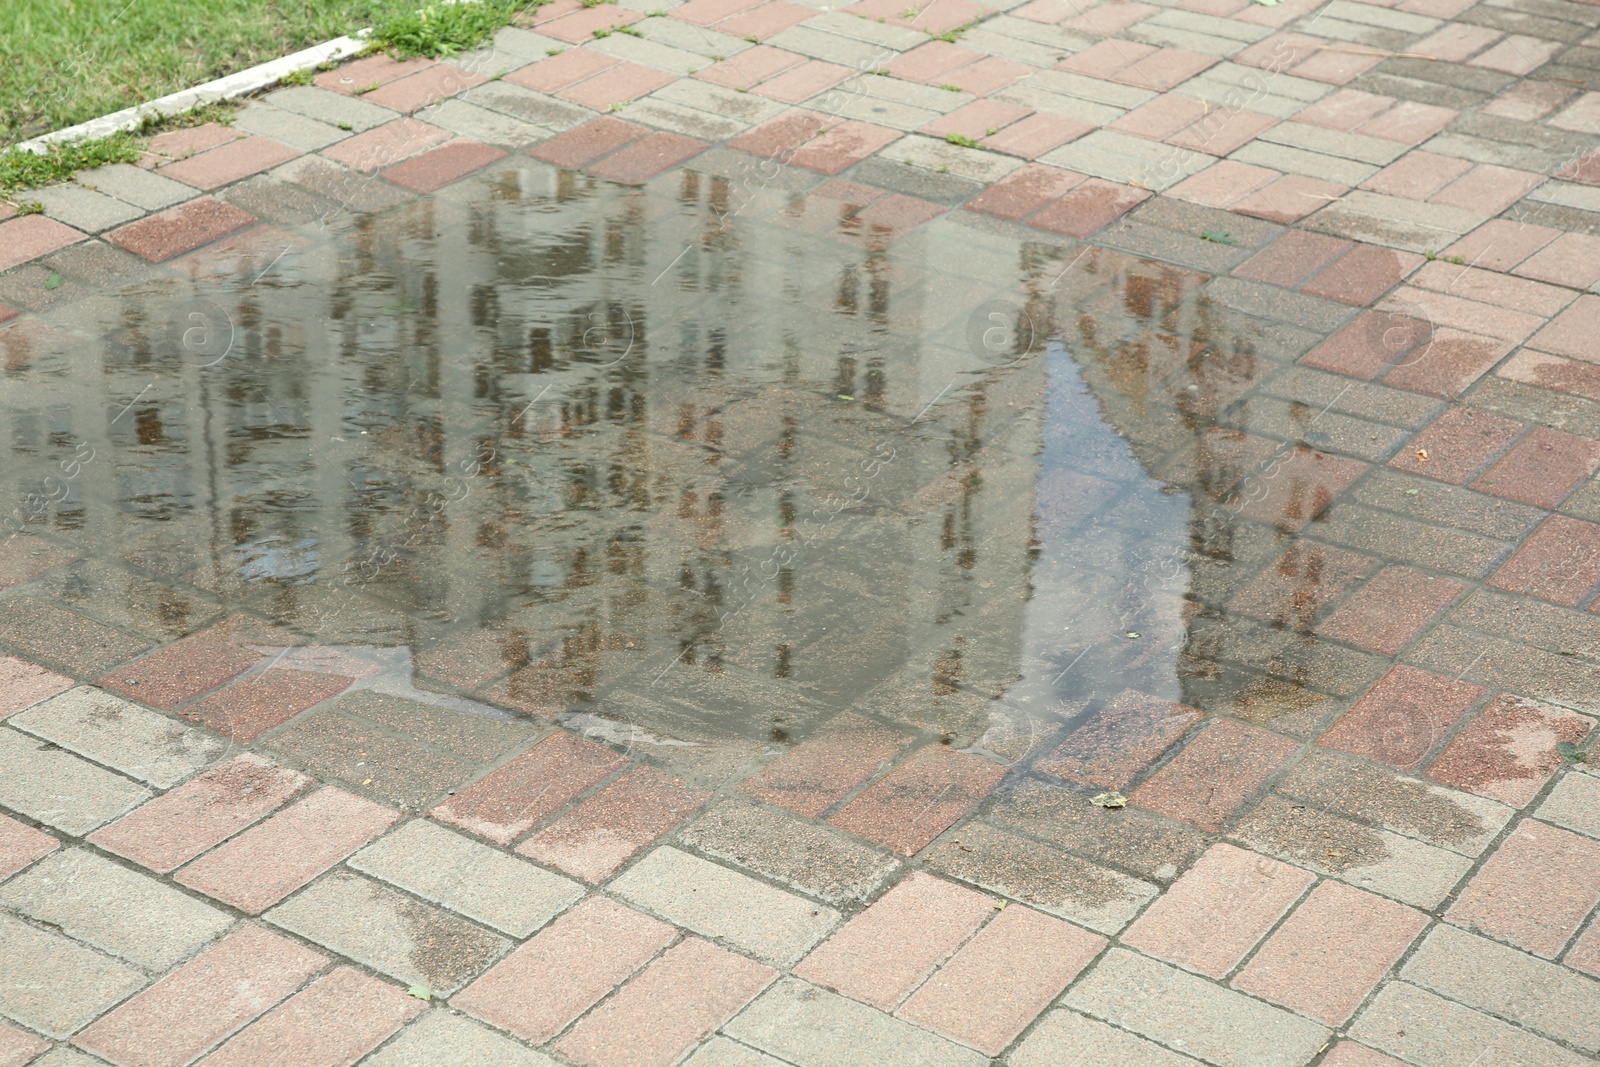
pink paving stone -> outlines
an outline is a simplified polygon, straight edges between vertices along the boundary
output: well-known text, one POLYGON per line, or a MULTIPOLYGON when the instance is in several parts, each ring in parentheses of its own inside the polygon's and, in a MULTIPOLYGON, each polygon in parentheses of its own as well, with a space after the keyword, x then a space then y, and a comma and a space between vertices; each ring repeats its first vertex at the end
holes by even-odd
POLYGON ((764 40, 812 17, 816 12, 809 8, 779 0, 769 0, 759 6, 741 14, 733 16, 716 24, 716 31, 747 39, 764 40))
POLYGON ((40 257, 87 238, 86 234, 39 214, 13 218, 0 224, 0 270, 5 270, 40 257))
POLYGON ((8 656, 0 656, 0 721, 71 687, 72 680, 24 660, 8 656))
POLYGON ((648 133, 647 128, 606 116, 601 116, 556 136, 528 150, 531 156, 559 167, 570 169, 585 165, 648 133))
POLYGON ((1450 398, 1458 397, 1475 381, 1498 363, 1515 346, 1510 342, 1448 328, 1435 329, 1428 343, 1412 351, 1382 378, 1388 384, 1450 398))
POLYGON ((517 852, 592 883, 604 880, 636 853, 677 826, 710 797, 709 792, 691 787, 686 781, 643 764, 571 810, 521 844, 517 852))
POLYGON ((1455 737, 1430 767, 1427 776, 1445 784, 1520 807, 1530 803, 1563 762, 1555 746, 1561 742, 1577 743, 1587 736, 1595 723, 1581 715, 1511 695, 1502 695, 1490 704, 1455 737))
MULTIPOLYGON (((105 235, 105 239, 152 262, 165 262, 258 222, 255 217, 240 209, 207 196, 201 197, 118 228, 105 235)), ((4 227, 0 225, 0 239, 4 238, 4 227)))
POLYGON ((49 1042, 0 1021, 0 1067, 22 1067, 50 1048, 49 1042))
POLYGON ((1285 455, 1273 460, 1273 468, 1251 475, 1240 483, 1229 503, 1242 514, 1268 522, 1285 531, 1299 530, 1322 515, 1332 504, 1335 498, 1368 469, 1368 464, 1298 445, 1285 455))
POLYGON ((1439 61, 1457 63, 1464 61, 1500 39, 1502 35, 1501 31, 1487 27, 1465 24, 1448 24, 1437 31, 1417 41, 1411 46, 1411 50, 1434 57, 1439 61))
POLYGON ((1488 584, 1508 591, 1526 593, 1570 608, 1586 601, 1600 579, 1600 525, 1556 515, 1551 517, 1526 539, 1513 555, 1490 576, 1488 584))
POLYGON ((277 766, 255 754, 245 753, 212 769, 146 804, 90 836, 90 842, 160 873, 168 872, 270 814, 315 783, 312 779, 289 768, 277 766))
POLYGON ((953 751, 937 744, 923 748, 855 798, 829 820, 831 824, 858 834, 905 856, 914 855, 980 803, 1005 775, 1005 767, 978 756, 953 751))
POLYGON ((671 1067, 708 1035, 733 1016, 779 976, 777 970, 728 951, 694 936, 675 945, 575 1027, 556 1047, 564 1056, 588 1067, 671 1067))
POLYGON ((1600 842, 1532 820, 1524 820, 1498 847, 1445 914, 1446 920, 1510 943, 1545 958, 1554 958, 1600 899, 1600 842))
POLYGON ((1412 442, 1389 462, 1388 466, 1463 486, 1479 471, 1508 448, 1525 430, 1524 424, 1467 408, 1452 407, 1415 437, 1412 442))
MULTIPOLYGON (((20 316, 23 312, 19 309, 10 306, 5 304, 0 304, 0 323, 4 323, 20 316)), ((0 214, 0 219, 6 218, 5 214, 0 214)))
POLYGON ((636 142, 627 146, 603 160, 588 166, 587 171, 594 176, 626 184, 641 184, 664 171, 680 164, 705 150, 709 145, 704 142, 674 133, 655 132, 636 142))
POLYGON ((938 81, 943 74, 974 62, 980 58, 982 54, 953 43, 942 41, 928 41, 900 55, 887 64, 887 68, 893 77, 917 82, 930 83, 938 81))
POLYGON ((990 1056, 996 1056, 1084 969, 1107 943, 1106 939, 1014 903, 995 917, 897 1011, 899 1016, 971 1046, 990 1056))
POLYGON ((620 64, 621 60, 605 54, 587 49, 577 48, 564 51, 506 75, 503 80, 544 93, 554 93, 620 64))
POLYGON ((1546 176, 1488 164, 1480 164, 1430 197, 1430 202, 1456 207, 1486 215, 1497 215, 1545 181, 1546 176))
POLYGON ((270 225, 262 225, 247 229, 189 255, 169 262, 168 270, 192 281, 213 283, 226 279, 237 279, 247 276, 252 281, 286 255, 303 251, 311 242, 307 239, 270 225))
POLYGON ((1058 198, 1074 186, 1086 180, 1086 176, 1059 168, 1038 164, 1027 164, 979 194, 965 205, 967 209, 1018 221, 1058 198))
POLYGON ((629 25, 645 17, 642 13, 621 8, 613 4, 602 4, 595 7, 582 9, 546 23, 541 23, 538 32, 574 44, 581 44, 591 39, 595 29, 614 29, 618 26, 629 25))
POLYGON ((382 171, 383 177, 394 183, 419 192, 432 192, 507 156, 503 150, 466 138, 457 139, 382 171))
POLYGON ((796 976, 832 988, 852 998, 885 1011, 892 1011, 945 960, 964 944, 994 912, 994 901, 985 895, 919 871, 911 874, 844 926, 793 969, 796 976))
POLYGON ((623 62, 556 94, 562 98, 595 110, 603 111, 615 104, 626 103, 648 94, 676 80, 673 75, 634 63, 623 62))
POLYGON ((1448 607, 1465 588, 1464 584, 1453 579, 1431 575, 1403 566, 1390 566, 1381 571, 1342 604, 1316 631, 1323 636, 1394 657, 1448 607))
POLYGON ((1362 312, 1299 360, 1303 364, 1363 379, 1375 378, 1391 364, 1408 352, 1421 340, 1428 324, 1405 316, 1375 310, 1362 312))
POLYGON ((949 73, 945 81, 975 95, 986 96, 1009 86, 1035 73, 1036 68, 997 56, 989 56, 949 73))
POLYGON ((1158 50, 1155 46, 1126 41, 1104 39, 1077 53, 1057 63, 1055 68, 1094 78, 1107 79, 1136 61, 1153 54, 1158 50))
POLYGON ((1313 620, 1331 603, 1371 574, 1376 562, 1368 556, 1309 541, 1294 541, 1283 554, 1243 585, 1228 603, 1228 609, 1235 614, 1249 614, 1300 632, 1308 631, 1313 620))
POLYGON ((1322 1067, 1407 1067, 1402 1061, 1348 1040, 1341 1040, 1321 1062, 1322 1067))
POLYGON ((1541 330, 1528 342, 1530 346, 1540 350, 1600 364, 1600 346, 1595 339, 1600 336, 1600 296, 1585 294, 1541 330))
POLYGON ((1034 159, 1089 132, 1093 127, 1071 119, 1049 114, 1034 114, 999 130, 996 134, 984 137, 981 142, 986 148, 1027 159, 1034 159))
POLYGON ((1231 209, 1242 214, 1284 224, 1295 222, 1344 194, 1348 188, 1334 183, 1297 175, 1285 175, 1231 204, 1231 209))
POLYGON ((1139 806, 1181 820, 1208 831, 1219 831, 1299 747, 1297 742, 1267 731, 1228 720, 1216 719, 1204 727, 1174 759, 1164 765, 1129 796, 1131 801, 1139 806))
POLYGON ((807 57, 766 45, 758 45, 697 72, 693 77, 731 88, 748 88, 776 75, 804 64, 807 57))
POLYGON ((1334 880, 1321 883, 1274 933, 1230 985, 1313 1017, 1332 1027, 1344 1023, 1430 921, 1427 914, 1334 880))
POLYGON ((1563 43, 1522 35, 1511 35, 1503 41, 1468 61, 1469 66, 1485 68, 1519 76, 1526 75, 1547 62, 1566 47, 1563 43))
POLYGON ((559 18, 583 9, 578 0, 552 0, 552 2, 540 6, 532 11, 532 25, 537 27, 559 18))
POLYGON ((321 155, 366 173, 374 172, 454 137, 450 132, 406 116, 337 143, 323 150, 321 155))
POLYGON ((241 742, 251 743, 267 731, 281 725, 312 707, 341 693, 355 681, 352 677, 284 668, 280 666, 249 675, 204 697, 179 713, 184 717, 241 742))
POLYGON ((1149 192, 1095 178, 1090 178, 1072 189, 1058 201, 1039 212, 1032 220, 1033 225, 1079 238, 1087 238, 1107 226, 1150 197, 1149 192))
POLYGON ((901 137, 899 131, 859 121, 850 120, 829 128, 794 151, 789 160, 792 164, 834 176, 901 137))
POLYGON ((604 897, 591 897, 544 929, 451 999, 451 1005, 536 1045, 550 1039, 643 966, 677 936, 674 928, 604 897))
POLYGON ((1497 375, 1512 380, 1569 393, 1592 400, 1600 400, 1600 366, 1549 354, 1536 352, 1525 347, 1497 370, 1497 375))
POLYGON ((1390 108, 1395 102, 1394 98, 1351 89, 1341 89, 1309 105, 1294 116, 1294 120, 1346 132, 1350 132, 1390 108))
POLYGON ((1435 291, 1449 293, 1538 315, 1553 316, 1575 299, 1575 294, 1561 287, 1506 274, 1502 272, 1435 260, 1422 266, 1411 278, 1411 284, 1435 291))
POLYGON ((1484 114, 1525 122, 1534 122, 1544 117, 1559 107, 1578 90, 1551 82, 1517 81, 1493 100, 1479 110, 1484 114))
POLYGON ((1485 693, 1484 688, 1403 664, 1394 666, 1321 737, 1319 743, 1406 770, 1417 769, 1434 746, 1485 693))
POLYGON ((1311 53, 1309 58, 1291 68, 1290 73, 1296 76, 1341 85, 1346 84, 1383 61, 1384 55, 1363 55, 1328 50, 1311 53))
MULTIPOLYGON (((751 90, 758 95, 790 104, 798 104, 830 89, 857 73, 849 67, 813 60, 766 80, 751 90)), ((824 103, 832 101, 831 95, 824 103)))
POLYGON ((1156 96, 1108 124, 1108 128, 1155 140, 1163 140, 1209 113, 1210 109, 1205 102, 1175 95, 1156 96))
POLYGON ((1287 230, 1267 247, 1233 270, 1233 275, 1290 288, 1296 287, 1353 246, 1349 241, 1301 230, 1287 230))
POLYGON ((1177 198, 1211 207, 1225 208, 1281 178, 1280 172, 1224 159, 1174 186, 1167 194, 1177 198))
POLYGON ((318 74, 313 81, 319 87, 350 95, 374 85, 383 85, 415 73, 435 64, 435 60, 419 58, 397 60, 382 52, 341 65, 336 69, 318 74))
POLYGON ((287 997, 330 962, 322 954, 249 923, 100 1019, 73 1039, 74 1044, 124 1067, 181 1067, 287 997))
POLYGON ((363 96, 365 101, 408 114, 458 94, 487 81, 484 77, 447 63, 436 63, 419 72, 389 83, 363 96))
POLYGON ((1566 965, 1596 977, 1600 977, 1600 923, 1592 923, 1589 928, 1574 944, 1563 961, 1566 965))
MULTIPOLYGON (((1462 258, 1470 265, 1493 270, 1508 271, 1563 234, 1559 230, 1520 223, 1504 219, 1491 219, 1446 249, 1442 254, 1462 258)), ((1554 281, 1558 279, 1542 278, 1539 280, 1554 281)))
POLYGON ((1081 786, 1118 791, 1131 782, 1143 768, 1173 745, 1203 714, 1195 708, 1159 699, 1130 689, 1125 690, 1070 733, 1063 742, 1037 764, 1039 770, 1081 786))
POLYGON ((984 137, 989 129, 998 130, 1032 113, 1030 109, 1019 105, 991 100, 978 100, 954 110, 921 127, 919 131, 937 137, 944 137, 950 134, 957 134, 975 139, 984 137))
POLYGON ((155 708, 168 709, 222 685, 262 662, 262 654, 237 642, 227 630, 219 627, 202 631, 119 668, 98 680, 100 686, 155 708))
POLYGON ((1309 872, 1221 842, 1211 847, 1121 935, 1124 944, 1217 979, 1232 970, 1299 898, 1316 877, 1309 872))
POLYGON ((1155 53, 1136 60, 1111 76, 1110 80, 1163 92, 1171 89, 1219 62, 1218 57, 1194 53, 1175 48, 1161 48, 1155 53))
POLYGON ((344 1067, 363 1057, 425 1009, 422 1001, 397 988, 345 965, 325 976, 241 1032, 204 1061, 206 1067, 262 1067, 291 1064, 295 1067, 344 1067))
POLYGON ((147 151, 153 154, 173 158, 201 153, 238 138, 242 135, 237 131, 213 122, 194 127, 166 132, 151 138, 147 144, 147 151))
POLYGON ((830 721, 822 733, 796 746, 739 787, 741 791, 764 802, 780 806, 804 816, 815 817, 845 797, 903 751, 912 738, 860 715, 845 713, 830 721))
POLYGON ((176 880, 251 914, 258 914, 368 843, 401 818, 400 813, 327 785, 302 800, 230 840, 177 872, 176 880))
POLYGON ((7 878, 54 850, 60 844, 55 837, 4 815, 0 815, 0 880, 7 878))
POLYGON ((1559 236, 1515 267, 1515 273, 1525 277, 1579 289, 1588 288, 1600 280, 1600 237, 1579 233, 1567 233, 1559 236))
POLYGON ((1426 260, 1414 253, 1359 243, 1355 248, 1332 263, 1301 288, 1303 292, 1362 307, 1370 305, 1407 277, 1426 260))
MULTIPOLYGON (((1600 92, 1586 92, 1558 115, 1550 120, 1549 125, 1559 128, 1582 133, 1591 133, 1600 128, 1600 92)), ((1593 46, 1596 42, 1591 40, 1589 45, 1593 46)))
POLYGON ((1077 3, 1063 3, 1064 13, 1071 16, 1057 21, 1063 29, 1095 38, 1103 38, 1107 35, 1116 35, 1148 17, 1157 13, 1160 8, 1147 4, 1122 0, 1109 0, 1091 5, 1077 3))
POLYGON ((158 168, 159 174, 208 191, 269 169, 302 155, 300 151, 266 138, 244 137, 207 151, 158 168))
POLYGON ((1472 483, 1473 488, 1548 509, 1554 509, 1600 468, 1600 442, 1546 427, 1535 427, 1492 467, 1472 483))
POLYGON ((846 224, 846 229, 864 228, 869 232, 880 232, 887 231, 899 235, 935 218, 947 210, 943 206, 897 193, 875 201, 863 209, 846 224))
POLYGON ((625 764, 625 758, 604 747, 557 730, 518 757, 453 796, 429 812, 435 819, 461 828, 504 847, 625 764))
POLYGON ((670 15, 701 26, 708 26, 760 5, 765 0, 690 0, 670 10, 670 15))
POLYGON ((1412 199, 1425 200, 1470 170, 1473 165, 1468 161, 1421 151, 1415 151, 1406 154, 1363 183, 1360 188, 1412 199))
POLYGON ((1168 143, 1180 147, 1189 148, 1215 156, 1224 156, 1238 149, 1278 123, 1278 118, 1250 110, 1227 112, 1214 110, 1210 117, 1203 118, 1166 139, 1168 143))
POLYGON ((1358 133, 1415 146, 1429 139, 1449 125, 1459 113, 1450 109, 1404 100, 1394 107, 1357 128, 1358 133))

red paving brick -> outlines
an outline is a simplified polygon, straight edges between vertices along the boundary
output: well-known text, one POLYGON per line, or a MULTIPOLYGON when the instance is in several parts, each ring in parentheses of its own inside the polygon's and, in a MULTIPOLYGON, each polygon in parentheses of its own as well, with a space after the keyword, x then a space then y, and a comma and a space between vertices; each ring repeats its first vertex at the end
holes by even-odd
POLYGON ((1464 583, 1401 566, 1391 566, 1381 571, 1350 597, 1315 630, 1320 635, 1395 657, 1465 589, 1464 583))
POLYGON ((1038 213, 1031 221, 1033 225, 1079 238, 1087 238, 1118 219, 1150 196, 1148 192, 1096 178, 1089 178, 1066 193, 1062 198, 1038 213))
POLYGON ((86 240, 88 235, 42 215, 36 214, 13 218, 0 223, 0 272, 45 255, 82 240, 86 240))
POLYGON ((1484 688, 1406 665, 1395 665, 1322 736, 1319 743, 1406 770, 1418 768, 1433 747, 1484 694, 1484 688))
POLYGON ((450 132, 412 118, 402 118, 349 138, 322 150, 321 155, 366 173, 374 172, 448 140, 453 136, 450 132))
POLYGON ((1316 877, 1309 872, 1226 844, 1215 844, 1122 934, 1124 944, 1217 979, 1230 972, 1302 895, 1316 877))
POLYGON ((1163 766, 1129 796, 1135 804, 1210 831, 1218 831, 1298 748, 1298 743, 1287 738, 1229 720, 1215 720, 1202 729, 1177 756, 1163 766))
POLYGON ((900 131, 863 122, 850 120, 831 127, 798 148, 787 158, 795 165, 834 176, 901 137, 900 131))
POLYGON ((1123 789, 1149 764, 1174 744, 1203 715, 1198 710, 1126 689, 1075 729, 1036 766, 1044 772, 1078 785, 1111 790, 1123 789))
MULTIPOLYGON (((798 104, 830 89, 856 74, 852 68, 820 61, 813 60, 764 81, 752 90, 755 94, 785 103, 798 104)), ((832 99, 831 95, 820 102, 826 106, 832 99)))
POLYGON ((554 93, 619 64, 621 60, 593 50, 580 48, 567 50, 506 75, 504 80, 543 93, 554 93))
POLYGON ((586 170, 594 176, 628 184, 642 184, 663 171, 681 164, 709 147, 707 143, 677 134, 664 132, 655 132, 625 147, 603 160, 589 165, 586 170))
POLYGON ((1382 311, 1363 311, 1299 360, 1306 365, 1366 379, 1375 378, 1393 363, 1404 356, 1431 334, 1430 324, 1410 317, 1382 311))
POLYGON ((354 678, 278 667, 251 674, 206 696, 181 712, 184 717, 241 742, 251 743, 267 731, 281 725, 315 705, 340 694, 354 682, 354 678))
POLYGON ((325 787, 246 831, 181 869, 176 880, 253 915, 261 912, 371 841, 401 818, 399 813, 333 787, 325 787))
POLYGON ((1502 458, 1471 484, 1473 488, 1548 509, 1554 509, 1600 468, 1600 442, 1547 427, 1535 427, 1502 458))
POLYGON ((764 40, 812 17, 816 12, 807 7, 778 0, 769 0, 754 9, 718 22, 715 27, 717 31, 747 39, 764 40))
POLYGON ((318 74, 313 83, 322 88, 350 95, 374 85, 384 85, 434 65, 435 60, 420 58, 397 60, 384 53, 378 53, 343 64, 336 69, 318 74))
POLYGON ((255 754, 245 753, 150 801, 128 815, 94 833, 89 839, 97 845, 158 872, 168 872, 273 812, 313 784, 312 779, 289 768, 277 766, 255 754))
POLYGON ((913 855, 978 805, 1005 775, 1005 767, 981 757, 933 745, 921 749, 850 802, 829 820, 833 825, 859 834, 905 856, 913 855))
POLYGON ((448 63, 437 63, 409 76, 393 81, 363 96, 364 101, 408 114, 453 96, 487 81, 483 76, 467 71, 448 63))
POLYGON ((1022 219, 1063 195, 1072 187, 1086 180, 1087 176, 1040 164, 1027 164, 966 202, 966 208, 1014 221, 1022 219))
POLYGON ((983 146, 992 150, 1028 159, 1034 159, 1089 132, 1093 127, 1071 119, 1044 113, 1029 116, 1001 129, 997 133, 981 138, 983 146))
POLYGON ((562 98, 597 111, 605 111, 613 105, 633 101, 677 80, 673 75, 634 63, 622 62, 557 93, 562 98))
POLYGON ((1550 518, 1523 541, 1514 554, 1489 577, 1488 584, 1508 591, 1524 593, 1570 607, 1586 602, 1600 580, 1600 525, 1557 515, 1550 518))
POLYGON ((1231 983, 1234 987, 1299 1011, 1333 1027, 1342 1024, 1430 922, 1427 914, 1336 881, 1324 881, 1305 899, 1231 983))
POLYGON ((433 192, 506 156, 503 150, 466 138, 457 139, 382 171, 383 177, 394 183, 419 192, 433 192))
POLYGON ((1595 337, 1600 335, 1600 295, 1584 295, 1537 333, 1529 342, 1532 347, 1544 351, 1592 362, 1600 362, 1594 342, 1595 337))
POLYGON ((587 164, 648 133, 647 128, 603 115, 550 139, 529 150, 530 156, 563 168, 576 168, 587 164))
POLYGON ((1102 950, 1106 939, 1014 903, 1003 910, 906 1001, 896 1014, 996 1057, 1102 950))
MULTIPOLYGON (((243 134, 213 121, 198 126, 164 132, 149 139, 145 149, 153 155, 175 158, 201 153, 239 138, 243 134)), ((153 165, 148 162, 140 165, 153 165)))
POLYGON ((237 642, 227 630, 219 628, 197 633, 121 667, 99 679, 97 685, 153 707, 168 709, 222 685, 262 662, 264 655, 237 642))
POLYGON ((1227 505, 1234 510, 1270 523, 1285 531, 1299 530, 1323 514, 1332 504, 1335 498, 1367 469, 1367 464, 1300 445, 1285 453, 1280 451, 1263 467, 1250 471, 1239 484, 1227 505))
POLYGON ((1299 230, 1289 230, 1231 272, 1237 276, 1289 288, 1296 288, 1353 246, 1350 241, 1299 230))
POLYGON ((563 732, 553 733, 527 751, 431 810, 432 817, 461 828, 500 845, 507 845, 625 764, 625 758, 604 747, 563 732))
POLYGON ((1286 175, 1270 182, 1231 203, 1231 209, 1239 213, 1286 225, 1305 217, 1348 191, 1343 185, 1299 175, 1286 175))
POLYGON ((206 1067, 261 1067, 268 1064, 292 1064, 296 1067, 340 1067, 355 1062, 424 1010, 424 1003, 398 988, 349 967, 341 967, 322 978, 241 1032, 205 1060, 206 1067))
POLYGON ((614 29, 618 26, 629 25, 645 17, 642 13, 620 8, 611 4, 604 4, 591 8, 584 8, 556 19, 540 24, 538 32, 574 44, 584 43, 592 38, 595 30, 614 29))
POLYGON ((832 719, 821 733, 793 748, 739 787, 743 792, 767 803, 778 805, 805 816, 814 817, 836 804, 900 753, 913 738, 850 712, 832 719))
POLYGON ((1442 255, 1461 258, 1471 265, 1489 270, 1509 271, 1561 235, 1559 230, 1519 223, 1508 219, 1492 219, 1443 250, 1442 255))
POLYGON ((0 655, 0 721, 71 687, 73 683, 71 679, 21 659, 0 655))
POLYGON ((272 168, 301 155, 300 151, 271 140, 255 137, 244 137, 191 157, 157 168, 161 175, 209 191, 272 168))
POLYGON ((1382 377, 1387 384, 1450 398, 1459 397, 1469 386, 1501 360, 1514 346, 1509 342, 1446 328, 1437 328, 1427 345, 1415 350, 1382 377))
POLYGON ((994 900, 982 894, 921 872, 914 872, 829 938, 793 969, 796 975, 888 1012, 895 1008, 943 962, 955 953, 994 912, 994 900))
POLYGON ((1236 203, 1280 178, 1279 172, 1226 159, 1214 164, 1171 188, 1167 194, 1175 198, 1217 208, 1224 208, 1236 203))
POLYGON ((1567 233, 1559 236, 1515 267, 1515 274, 1537 280, 1580 289, 1588 288, 1600 280, 1600 238, 1582 233, 1567 233))
POLYGON ((0 1067, 22 1067, 33 1060, 51 1047, 47 1041, 0 1021, 0 1067))
POLYGON ((645 964, 676 937, 674 928, 604 897, 591 897, 507 956, 451 1000, 452 1006, 536 1044, 550 1039, 645 964))
POLYGON ((1463 486, 1509 448, 1525 429, 1523 424, 1497 416, 1461 407, 1452 407, 1420 433, 1389 462, 1388 466, 1463 486))
POLYGON ((556 1046, 563 1055, 587 1067, 671 1067, 713 1030, 721 1026, 779 976, 776 970, 691 936, 674 946, 623 987, 618 994, 588 1016, 556 1046))
POLYGON ((535 860, 592 883, 604 880, 635 854, 680 824, 711 796, 709 792, 691 787, 686 781, 648 766, 637 766, 608 787, 585 800, 521 844, 516 851, 535 860))
POLYGON ((984 137, 989 130, 1003 127, 1032 113, 1030 109, 1020 105, 990 100, 977 100, 945 114, 924 126, 918 132, 937 137, 945 137, 950 134, 957 134, 975 139, 984 137))
POLYGON ((1323 1067, 1407 1067, 1402 1061, 1348 1040, 1340 1040, 1321 1062, 1323 1067))
POLYGON ((1427 771, 1429 778, 1521 808, 1530 803, 1563 762, 1555 746, 1561 742, 1577 743, 1589 734, 1594 722, 1581 715, 1511 695, 1502 695, 1482 710, 1443 750, 1427 771))
POLYGON ((0 880, 6 878, 53 851, 60 844, 52 835, 36 829, 4 815, 0 815, 0 880))
MULTIPOLYGON (((107 233, 105 239, 152 262, 164 262, 203 246, 257 222, 255 217, 236 207, 208 197, 199 198, 152 215, 107 233)), ((5 236, 0 226, 0 239, 5 236)))
POLYGON ((759 45, 696 72, 692 77, 730 88, 747 88, 808 62, 804 56, 767 45, 759 45))
POLYGON ((1532 820, 1525 820, 1500 844, 1445 914, 1447 920, 1547 958, 1555 958, 1600 898, 1600 842, 1532 820))
POLYGON ((1371 557, 1311 541, 1297 540, 1277 560, 1244 585, 1228 604, 1230 611, 1256 616, 1303 633, 1309 632, 1316 617, 1325 607, 1374 572, 1378 562, 1371 557))
POLYGON ((327 956, 254 925, 245 925, 76 1035, 72 1043, 125 1067, 181 1067, 276 1005, 329 963, 327 956))

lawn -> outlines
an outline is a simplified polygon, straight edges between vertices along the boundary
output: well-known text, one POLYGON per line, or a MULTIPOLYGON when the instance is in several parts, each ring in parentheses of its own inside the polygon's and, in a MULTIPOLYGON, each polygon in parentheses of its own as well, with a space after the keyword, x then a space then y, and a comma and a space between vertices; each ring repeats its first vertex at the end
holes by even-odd
POLYGON ((434 7, 438 15, 420 26, 414 13, 429 0, 0 0, 0 148, 186 88, 364 27, 384 28, 386 39, 425 53, 466 46, 509 20, 514 10, 532 5, 526 0, 487 0, 453 9, 434 7))

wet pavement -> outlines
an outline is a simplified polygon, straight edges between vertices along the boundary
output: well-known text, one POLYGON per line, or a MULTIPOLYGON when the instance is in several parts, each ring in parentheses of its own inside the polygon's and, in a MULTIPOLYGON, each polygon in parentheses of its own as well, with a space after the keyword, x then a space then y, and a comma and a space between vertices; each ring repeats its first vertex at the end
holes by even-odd
POLYGON ((1079 1064, 1578 1064, 1600 1052, 1600 786, 1581 758, 1596 713, 1600 426, 1592 377, 1600 248, 1589 94, 1549 87, 1591 76, 1593 8, 1331 4, 963 10, 819 12, 782 2, 648 12, 559 3, 456 65, 362 60, 249 104, 237 122, 154 137, 146 167, 110 167, 39 195, 47 211, 0 222, 6 536, 0 578, 0 1065, 161 1064, 1079 1064), (1252 68, 1269 79, 1214 121, 1190 105, 1252 68), (1460 85, 1426 80, 1400 46, 1430 52, 1460 85))

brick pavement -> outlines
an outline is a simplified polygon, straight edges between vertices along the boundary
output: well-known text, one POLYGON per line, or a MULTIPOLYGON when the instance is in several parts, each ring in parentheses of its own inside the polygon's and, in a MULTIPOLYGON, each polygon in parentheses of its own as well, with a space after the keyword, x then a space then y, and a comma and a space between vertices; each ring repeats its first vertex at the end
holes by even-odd
MULTIPOLYGON (((51 583, 78 563, 59 542, 23 534, 0 553, 0 1066, 242 1064, 887 1065, 1009 1063, 1548 1065, 1590 1062, 1600 1053, 1600 784, 1556 752, 1593 729, 1600 403, 1600 6, 1556 0, 1105 3, 862 0, 838 10, 778 0, 583 5, 556 0, 479 52, 443 63, 365 58, 247 104, 236 123, 158 135, 142 167, 111 166, 38 194, 45 213, 0 221, 0 351, 22 368, 51 311, 152 271, 237 279, 266 269, 279 243, 331 218, 437 195, 534 160, 638 185, 681 167, 744 183, 734 213, 784 190, 825 206, 788 224, 897 238, 950 213, 1022 224, 1041 239, 1087 242, 1072 293, 1094 308, 1098 270, 1141 315, 1201 287, 1219 317, 1264 316, 1295 336, 1269 374, 1201 375, 1173 410, 1219 420, 1194 445, 1164 452, 1167 474, 1226 482, 1221 502, 1248 521, 1225 577, 1195 566, 1187 665, 1253 686, 1253 698, 1195 708, 1135 691, 1107 695, 1064 737, 965 745, 873 707, 843 711, 803 741, 713 769, 651 759, 540 717, 499 725, 346 690, 369 667, 312 644, 265 672, 259 646, 303 643, 246 615, 157 638, 61 606, 51 583), (1294 699, 1279 696, 1290 641, 1301 648, 1294 699), (1127 792, 1122 811, 1087 803, 1101 789, 1127 792), (359 762, 331 743, 363 736, 359 762), (39 295, 45 269, 68 281, 39 295)), ((448 648, 421 664, 484 702, 539 707, 494 655, 448 648)), ((1080 335, 1090 375, 1116 368, 1080 335)))

